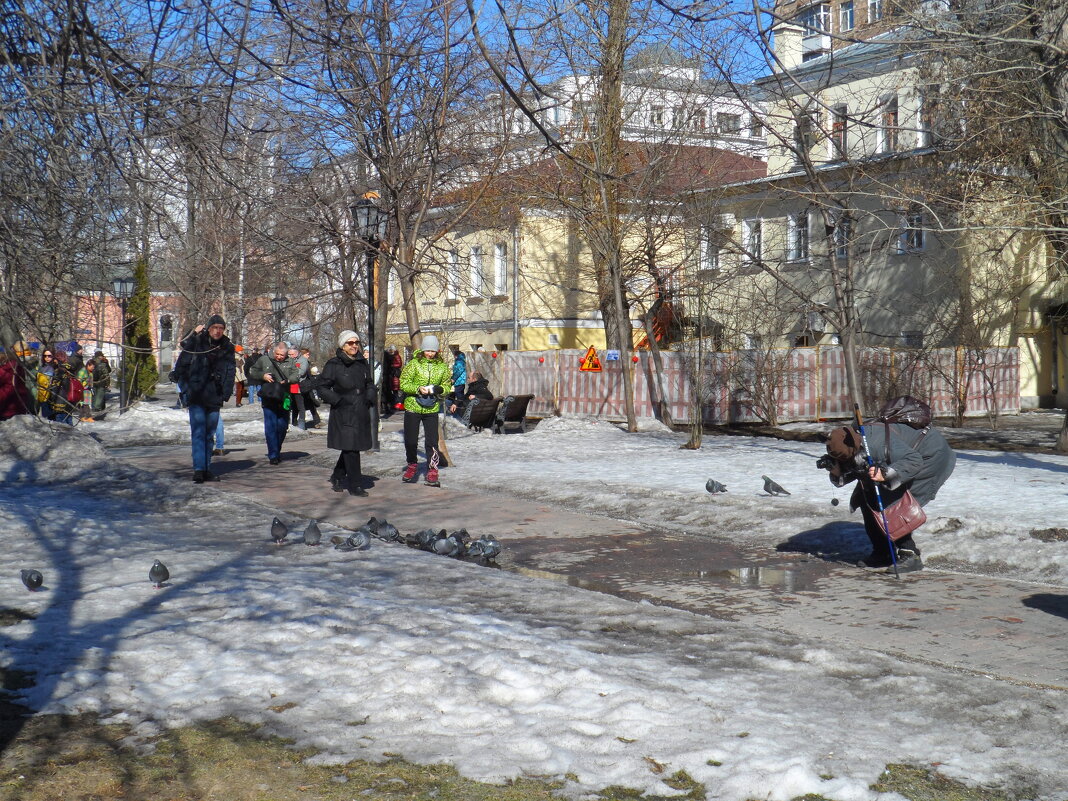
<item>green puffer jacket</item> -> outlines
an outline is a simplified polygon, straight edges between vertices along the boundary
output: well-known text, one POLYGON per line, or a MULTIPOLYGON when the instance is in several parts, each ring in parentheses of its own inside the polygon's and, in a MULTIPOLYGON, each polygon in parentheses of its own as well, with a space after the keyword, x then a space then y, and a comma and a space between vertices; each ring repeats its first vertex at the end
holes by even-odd
POLYGON ((403 366, 398 386, 405 396, 403 403, 405 410, 420 414, 438 414, 441 409, 441 398, 452 391, 451 367, 439 356, 429 360, 420 352, 403 366), (419 386, 434 385, 437 402, 430 408, 421 407, 416 400, 419 386))

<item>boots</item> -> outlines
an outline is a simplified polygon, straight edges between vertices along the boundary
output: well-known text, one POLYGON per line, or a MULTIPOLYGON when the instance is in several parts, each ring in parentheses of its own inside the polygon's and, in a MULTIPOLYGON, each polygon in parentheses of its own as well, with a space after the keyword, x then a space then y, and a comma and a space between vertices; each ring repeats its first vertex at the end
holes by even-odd
POLYGON ((418 463, 409 463, 406 468, 402 476, 402 481, 409 483, 413 483, 415 482, 418 469, 418 463))
POLYGON ((426 477, 425 484, 429 486, 440 487, 438 469, 434 467, 428 467, 426 477))

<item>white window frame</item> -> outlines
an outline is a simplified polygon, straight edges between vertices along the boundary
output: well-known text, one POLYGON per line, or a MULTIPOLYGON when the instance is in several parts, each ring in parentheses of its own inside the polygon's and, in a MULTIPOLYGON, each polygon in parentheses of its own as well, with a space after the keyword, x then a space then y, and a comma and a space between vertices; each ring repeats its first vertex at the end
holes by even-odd
POLYGON ((716 117, 717 121, 717 132, 724 135, 738 136, 742 135, 743 125, 743 119, 742 114, 729 112, 719 112, 716 117))
POLYGON ((459 253, 458 249, 453 249, 448 252, 448 260, 446 270, 446 297, 449 301, 458 299, 460 288, 460 276, 459 253))
POLYGON ((743 220, 743 259, 748 264, 754 264, 763 261, 763 218, 756 217, 743 220))
POLYGON ((853 0, 848 0, 840 4, 838 9, 839 15, 839 32, 851 32, 855 26, 855 12, 853 0))
POLYGON ((900 222, 900 230, 897 242, 897 254, 902 255, 923 252, 926 246, 926 239, 925 218, 922 212, 916 211, 901 215, 900 222))
POLYGON ((886 96, 880 105, 879 110, 878 140, 877 145, 879 154, 887 154, 895 152, 898 148, 900 131, 900 107, 896 94, 886 96))
POLYGON ((867 8, 868 10, 868 18, 867 20, 869 24, 880 21, 883 17, 883 0, 868 0, 867 8))
POLYGON ((849 256, 852 236, 853 232, 853 221, 850 216, 842 214, 835 217, 834 224, 833 238, 834 246, 834 254, 836 258, 848 258, 849 256))
POLYGON ((507 243, 499 242, 494 244, 494 294, 499 296, 507 294, 507 285, 508 267, 507 258, 508 254, 507 243))
POLYGON ((834 161, 844 160, 848 156, 849 142, 849 129, 848 106, 844 104, 839 104, 831 107, 831 121, 829 143, 829 158, 834 161))
POLYGON ((788 246, 787 257, 788 261, 807 261, 810 257, 809 213, 806 209, 788 216, 788 246))
POLYGON ((715 231, 711 228, 706 226, 701 231, 699 239, 698 269, 703 272, 718 272, 721 268, 721 249, 718 243, 719 232, 715 231))
POLYGON ((484 291, 485 280, 483 253, 481 245, 471 245, 469 253, 470 281, 470 296, 475 297, 482 296, 484 291))

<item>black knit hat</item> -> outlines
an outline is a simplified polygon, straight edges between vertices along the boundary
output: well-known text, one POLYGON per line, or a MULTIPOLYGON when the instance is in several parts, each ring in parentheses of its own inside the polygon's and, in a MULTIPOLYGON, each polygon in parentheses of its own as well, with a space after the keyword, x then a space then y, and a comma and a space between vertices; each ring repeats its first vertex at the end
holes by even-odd
POLYGON ((215 314, 210 317, 207 324, 207 327, 211 327, 211 326, 216 324, 226 326, 225 321, 221 315, 215 314))

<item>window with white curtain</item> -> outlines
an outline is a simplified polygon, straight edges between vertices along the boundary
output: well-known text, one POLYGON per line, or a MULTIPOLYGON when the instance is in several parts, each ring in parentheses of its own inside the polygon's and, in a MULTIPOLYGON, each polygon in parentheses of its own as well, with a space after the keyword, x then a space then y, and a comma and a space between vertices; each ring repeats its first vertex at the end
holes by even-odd
POLYGON ((508 275, 507 264, 508 249, 506 244, 500 242, 495 244, 494 249, 494 294, 499 296, 507 294, 507 279, 508 275))
POLYGON ((481 296, 484 291, 485 280, 482 245, 471 246, 469 259, 470 263, 470 296, 481 296))

